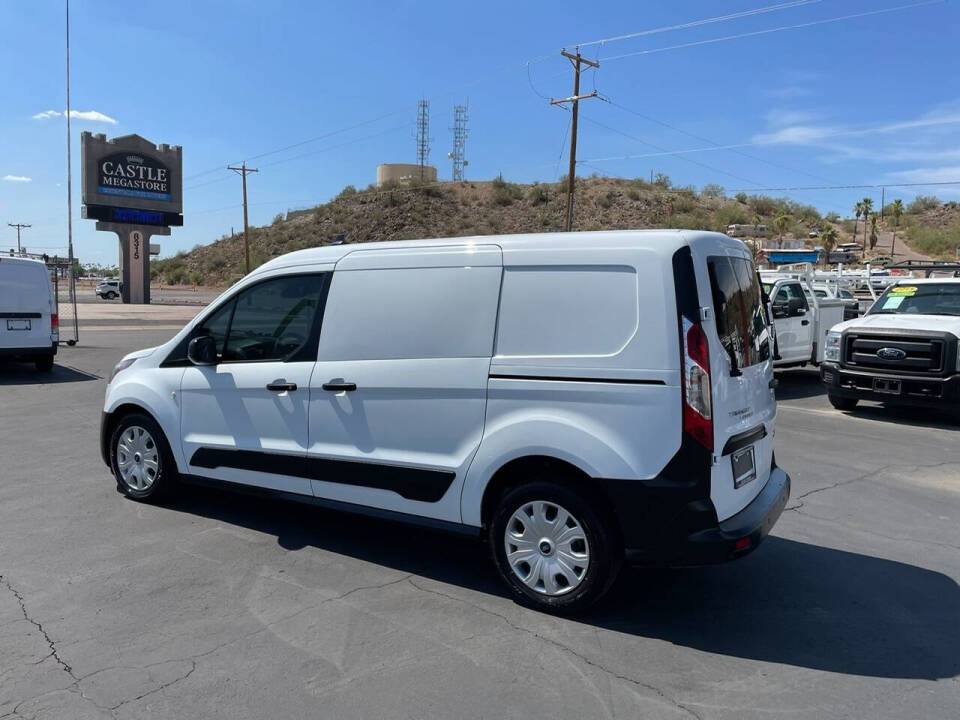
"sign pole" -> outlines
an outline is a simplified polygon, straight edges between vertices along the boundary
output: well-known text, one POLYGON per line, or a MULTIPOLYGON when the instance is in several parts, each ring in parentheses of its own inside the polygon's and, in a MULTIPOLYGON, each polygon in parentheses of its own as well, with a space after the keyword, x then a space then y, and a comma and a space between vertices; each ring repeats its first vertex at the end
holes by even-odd
POLYGON ((68 233, 69 290, 69 295, 73 308, 74 339, 68 342, 69 346, 78 343, 78 324, 72 236, 72 188, 71 149, 71 117, 70 94, 70 42, 69 19, 69 0, 66 0, 66 109, 67 147, 68 233))

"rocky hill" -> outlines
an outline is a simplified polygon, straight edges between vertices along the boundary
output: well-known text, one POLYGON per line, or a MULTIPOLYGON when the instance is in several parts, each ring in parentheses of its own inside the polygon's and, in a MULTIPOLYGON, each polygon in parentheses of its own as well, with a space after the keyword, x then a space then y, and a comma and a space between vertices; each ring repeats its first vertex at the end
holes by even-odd
MULTIPOLYGON (((283 253, 328 243, 341 234, 350 243, 437 237, 455 237, 524 232, 544 232, 562 229, 566 209, 565 183, 520 185, 498 179, 487 182, 452 182, 367 189, 361 192, 349 185, 336 198, 315 208, 278 215, 271 225, 250 229, 251 265, 256 266, 283 253)), ((786 214, 790 220, 784 238, 803 237, 826 222, 815 208, 789 200, 741 193, 734 198, 726 198, 721 187, 707 186, 699 193, 690 188, 672 186, 665 177, 656 183, 634 180, 594 177, 578 180, 574 212, 574 229, 681 228, 723 230, 731 223, 764 223, 773 228, 775 216, 786 214)), ((152 264, 152 280, 172 284, 225 285, 241 276, 244 270, 243 235, 238 233, 152 264)), ((840 243, 850 239, 849 230, 837 223, 840 243)))

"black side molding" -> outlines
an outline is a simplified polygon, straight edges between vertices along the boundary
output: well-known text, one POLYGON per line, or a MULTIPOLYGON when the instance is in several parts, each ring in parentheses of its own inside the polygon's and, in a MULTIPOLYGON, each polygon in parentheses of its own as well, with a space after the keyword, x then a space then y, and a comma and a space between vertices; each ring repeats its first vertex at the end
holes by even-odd
POLYGON ((249 450, 219 449, 202 447, 196 450, 190 460, 190 466, 209 469, 224 467, 305 478, 313 480, 393 491, 406 499, 428 502, 437 502, 443 497, 455 478, 455 473, 448 471, 423 469, 382 464, 297 456, 249 450))
POLYGON ((13 319, 40 319, 43 315, 38 312, 0 312, 0 318, 13 319))
POLYGON ((498 374, 490 373, 488 379, 521 380, 559 382, 594 383, 623 384, 656 385, 666 386, 664 380, 652 379, 616 378, 592 378, 557 376, 529 375, 507 374, 498 374))
POLYGON ((723 447, 722 456, 729 455, 766 437, 767 433, 765 426, 762 424, 757 427, 732 436, 728 440, 723 447))

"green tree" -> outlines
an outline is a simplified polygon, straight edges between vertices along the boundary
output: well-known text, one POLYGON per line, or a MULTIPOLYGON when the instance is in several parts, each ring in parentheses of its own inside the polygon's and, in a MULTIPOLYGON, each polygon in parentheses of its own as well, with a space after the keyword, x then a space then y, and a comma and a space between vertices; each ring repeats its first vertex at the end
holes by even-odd
POLYGON ((820 233, 819 239, 824 251, 822 259, 825 265, 829 262, 829 256, 836 246, 838 238, 836 229, 831 225, 827 225, 820 233))
POLYGON ((868 231, 867 222, 873 207, 873 199, 868 197, 861 200, 864 223, 864 252, 866 252, 867 246, 867 229, 868 231))
POLYGON ((774 228, 778 235, 778 247, 782 249, 783 235, 789 224, 789 216, 785 213, 781 212, 776 217, 774 221, 774 228))
POLYGON ((894 228, 891 246, 891 257, 893 257, 895 253, 895 247, 896 235, 899 225, 900 219, 904 211, 904 208, 902 200, 898 198, 892 203, 891 210, 894 220, 894 228))
POLYGON ((863 214, 864 208, 862 201, 858 201, 855 205, 853 209, 855 214, 855 222, 853 234, 854 238, 855 242, 857 238, 858 228, 858 223, 860 218, 863 214))
POLYGON ((878 231, 879 215, 873 212, 870 216, 870 238, 869 236, 870 249, 872 250, 876 247, 878 240, 878 231))

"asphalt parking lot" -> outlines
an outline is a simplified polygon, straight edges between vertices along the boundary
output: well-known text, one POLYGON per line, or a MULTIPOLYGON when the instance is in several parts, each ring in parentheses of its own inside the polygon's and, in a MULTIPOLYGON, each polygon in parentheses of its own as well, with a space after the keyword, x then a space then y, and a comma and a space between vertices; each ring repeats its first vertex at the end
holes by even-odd
POLYGON ((44 383, 29 365, 0 365, 0 718, 498 718, 957 718, 960 703, 960 417, 866 406, 850 414, 831 409, 813 372, 794 371, 782 377, 775 453, 794 481, 792 499, 770 538, 751 556, 723 567, 627 571, 604 603, 588 616, 565 620, 525 610, 507 598, 481 545, 446 535, 300 506, 196 489, 163 507, 124 500, 98 455, 98 422, 107 375, 124 352, 165 341, 173 329, 81 328, 81 344, 60 350, 57 367, 44 383))

